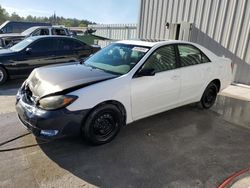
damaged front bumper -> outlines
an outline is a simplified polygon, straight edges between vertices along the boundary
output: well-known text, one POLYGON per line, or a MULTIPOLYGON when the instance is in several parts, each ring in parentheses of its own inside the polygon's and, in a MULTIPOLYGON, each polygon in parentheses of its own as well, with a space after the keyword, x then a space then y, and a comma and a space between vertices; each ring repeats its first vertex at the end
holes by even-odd
POLYGON ((89 111, 88 109, 84 110, 74 111, 70 111, 65 108, 60 109, 56 110, 44 110, 37 107, 37 106, 27 99, 26 93, 22 92, 18 92, 17 97, 16 106, 16 110, 19 118, 23 125, 37 137, 45 139, 51 139, 63 137, 67 136, 71 136, 80 135, 81 131, 82 122, 88 113, 89 111))

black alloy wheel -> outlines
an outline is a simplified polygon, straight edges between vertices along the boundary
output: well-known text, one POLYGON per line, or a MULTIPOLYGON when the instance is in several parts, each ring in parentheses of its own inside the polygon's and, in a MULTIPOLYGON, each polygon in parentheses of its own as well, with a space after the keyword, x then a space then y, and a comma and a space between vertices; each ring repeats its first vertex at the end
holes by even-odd
POLYGON ((201 104, 203 108, 208 109, 213 106, 214 102, 215 103, 218 91, 217 87, 214 83, 210 83, 205 90, 201 99, 201 104))

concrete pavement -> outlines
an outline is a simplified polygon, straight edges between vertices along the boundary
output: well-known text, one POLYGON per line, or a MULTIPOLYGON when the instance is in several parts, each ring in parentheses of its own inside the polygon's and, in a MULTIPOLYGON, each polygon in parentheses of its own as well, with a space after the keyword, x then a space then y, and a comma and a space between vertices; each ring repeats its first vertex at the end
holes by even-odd
MULTIPOLYGON (((106 145, 95 147, 89 146, 79 138, 68 138, 29 148, 7 152, 0 152, 0 187, 92 187, 96 186, 101 187, 216 187, 230 175, 237 171, 250 166, 250 152, 249 148, 250 136, 250 130, 248 126, 250 122, 248 118, 250 102, 231 98, 221 95, 212 110, 201 110, 194 105, 190 105, 172 110, 155 116, 138 121, 125 127, 114 141, 106 145)), ((15 93, 22 81, 13 81, 4 87, 0 88, 0 143, 28 132, 20 124, 16 117, 14 107, 15 93)), ((16 147, 39 143, 32 135, 28 135, 3 146, 0 149, 16 147)))

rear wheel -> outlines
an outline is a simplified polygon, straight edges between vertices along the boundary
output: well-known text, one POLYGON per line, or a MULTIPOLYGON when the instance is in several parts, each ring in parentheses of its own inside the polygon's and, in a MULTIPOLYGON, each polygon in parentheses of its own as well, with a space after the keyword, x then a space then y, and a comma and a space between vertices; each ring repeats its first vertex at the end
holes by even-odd
POLYGON ((88 116, 86 121, 82 128, 83 135, 86 140, 90 143, 96 145, 104 144, 109 142, 114 139, 120 130, 121 127, 123 123, 123 120, 122 115, 120 111, 116 106, 111 104, 106 104, 108 105, 104 105, 97 108, 88 116))
POLYGON ((4 84, 7 80, 8 76, 6 70, 2 67, 0 67, 0 85, 4 84))
POLYGON ((217 87, 214 83, 210 83, 205 90, 202 97, 200 102, 202 107, 206 109, 208 109, 215 103, 218 91, 217 87))

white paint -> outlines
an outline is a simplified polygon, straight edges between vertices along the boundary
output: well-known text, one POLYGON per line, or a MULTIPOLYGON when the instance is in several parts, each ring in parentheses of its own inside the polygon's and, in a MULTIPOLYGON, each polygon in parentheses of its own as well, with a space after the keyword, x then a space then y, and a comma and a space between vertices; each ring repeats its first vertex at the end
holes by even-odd
POLYGON ((77 100, 67 107, 68 110, 73 111, 85 109, 90 109, 105 101, 114 100, 123 104, 126 110, 127 118, 127 124, 135 120, 168 110, 176 107, 195 102, 200 101, 202 95, 205 89, 210 82, 215 79, 219 79, 221 83, 221 89, 226 88, 231 82, 231 67, 230 60, 225 58, 220 58, 208 50, 201 46, 196 44, 182 41, 182 43, 193 44, 209 57, 212 62, 195 65, 187 67, 177 68, 173 70, 156 73, 154 76, 148 76, 133 78, 134 75, 147 59, 156 49, 165 45, 177 44, 181 41, 172 41, 156 42, 154 43, 138 41, 120 41, 120 43, 131 44, 144 45, 151 48, 146 54, 135 66, 130 72, 120 77, 91 85, 70 93, 79 97, 77 100))

